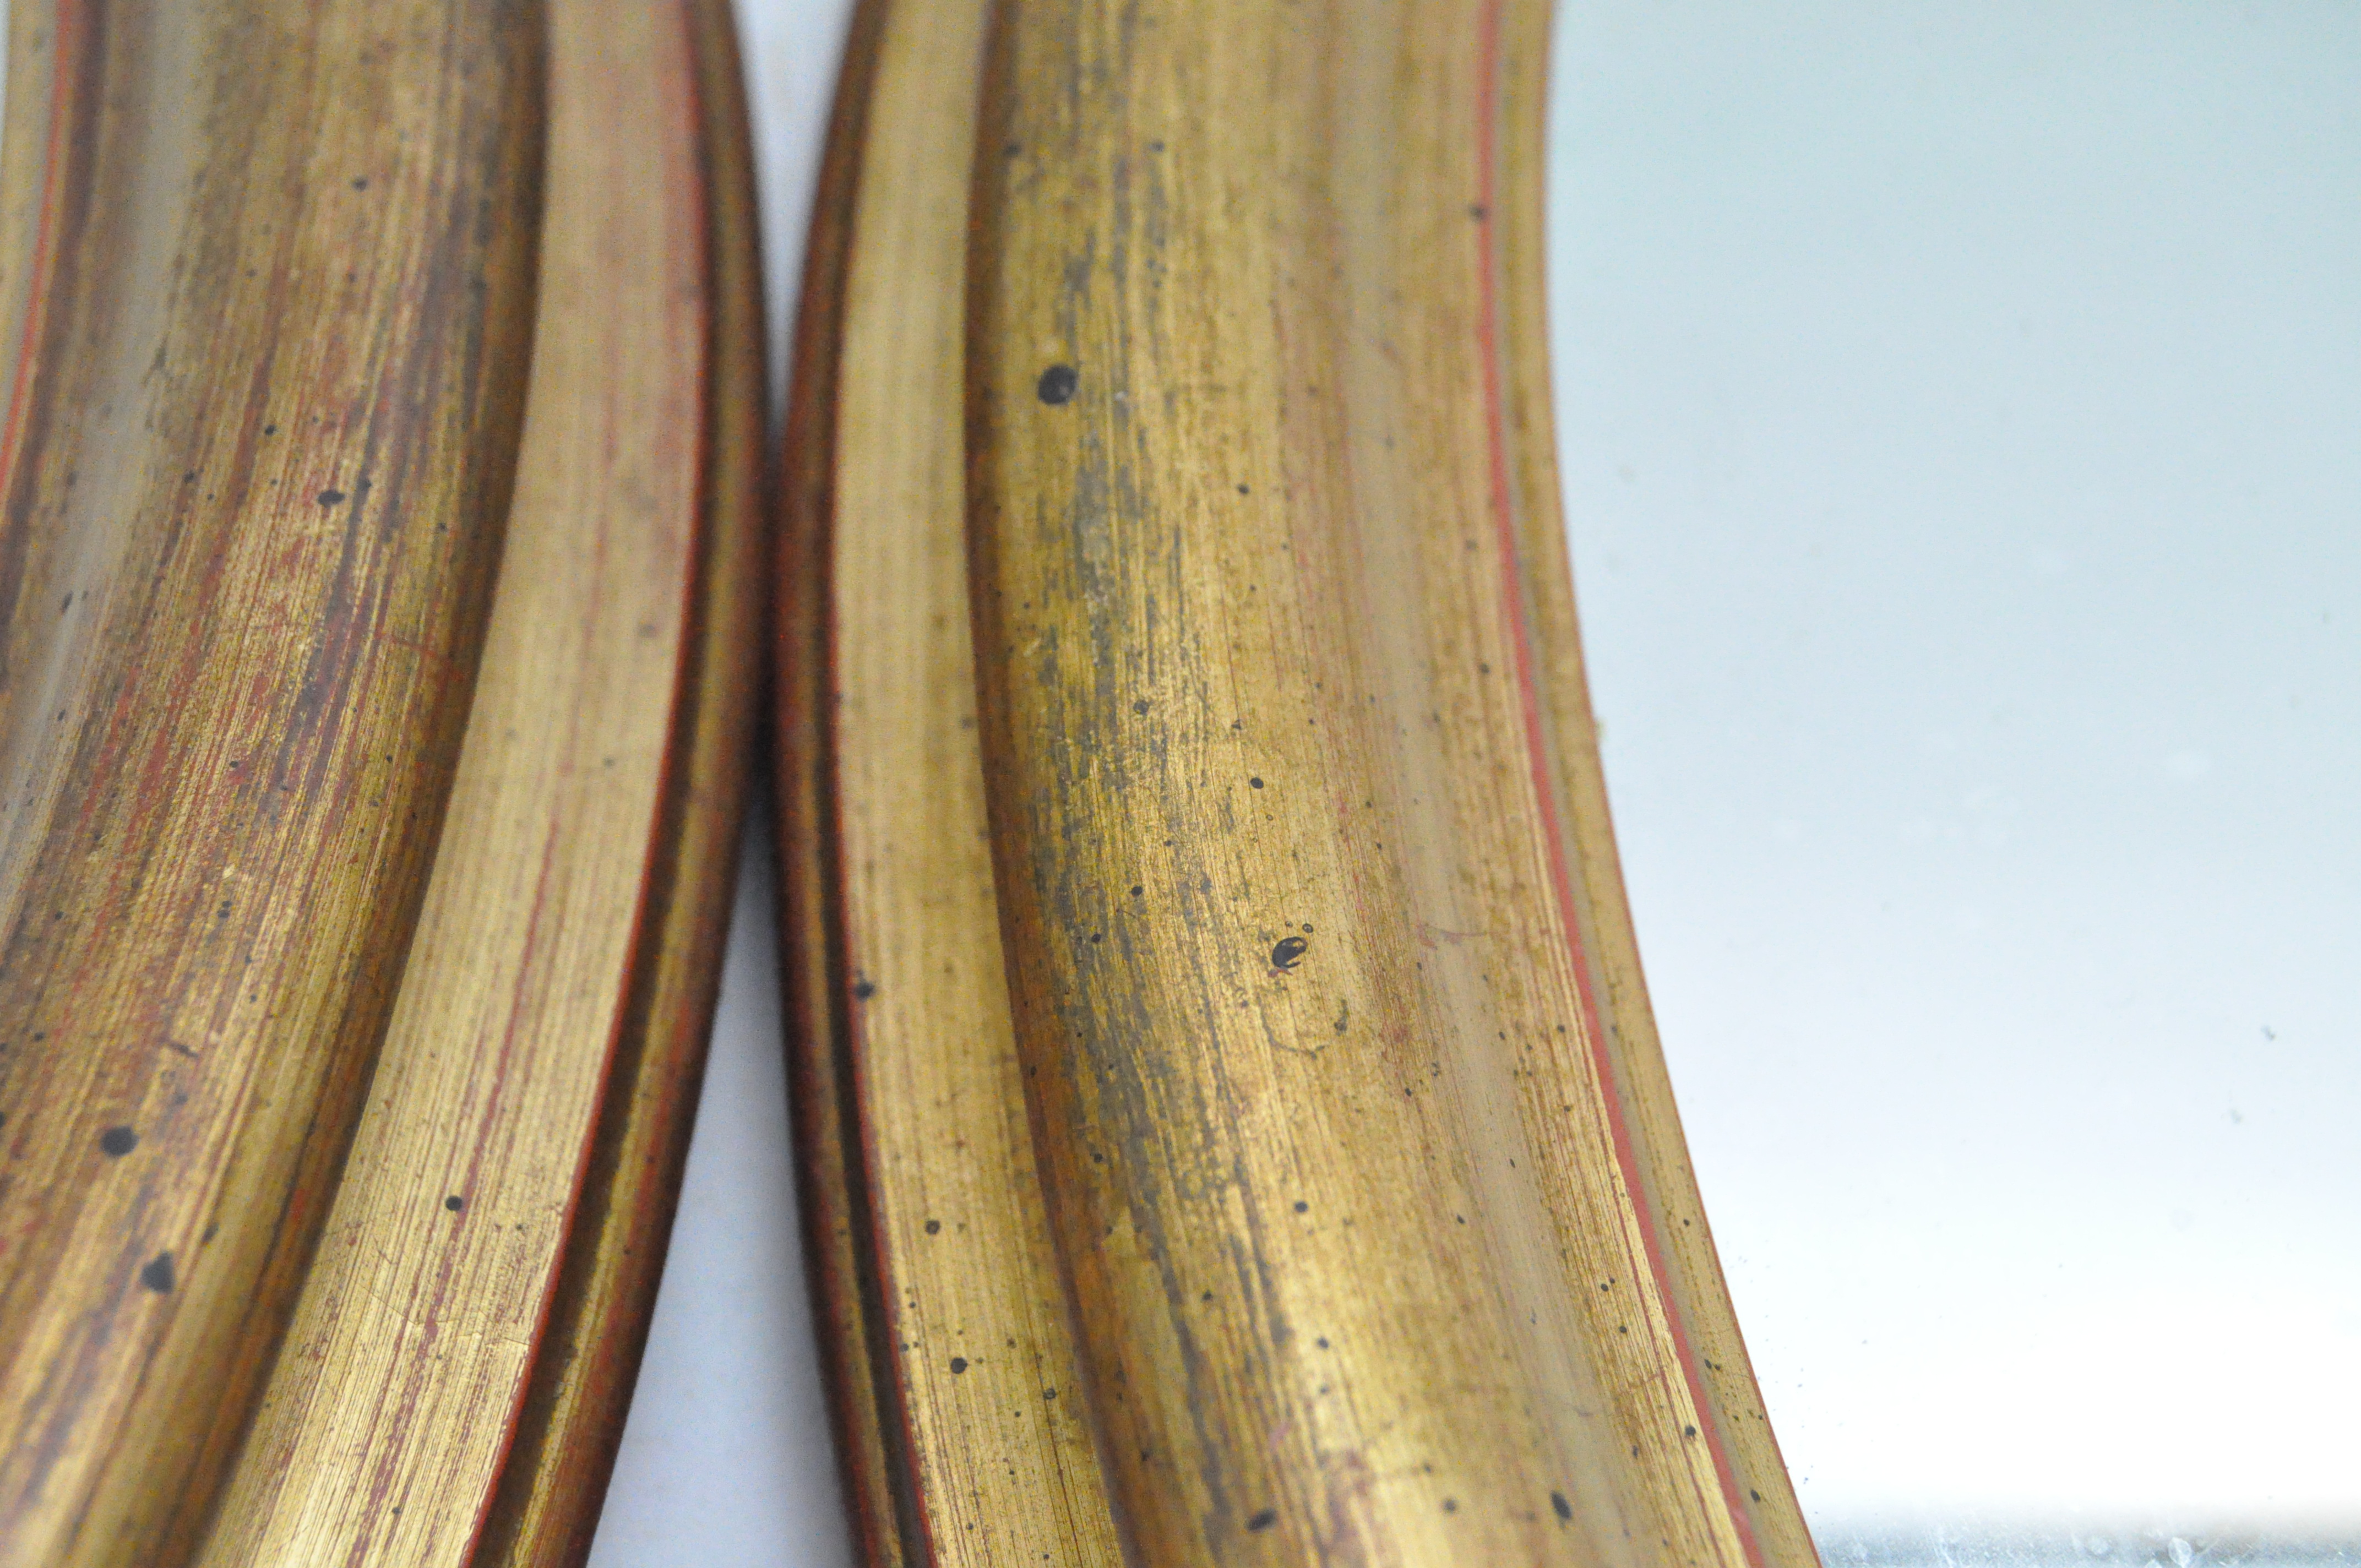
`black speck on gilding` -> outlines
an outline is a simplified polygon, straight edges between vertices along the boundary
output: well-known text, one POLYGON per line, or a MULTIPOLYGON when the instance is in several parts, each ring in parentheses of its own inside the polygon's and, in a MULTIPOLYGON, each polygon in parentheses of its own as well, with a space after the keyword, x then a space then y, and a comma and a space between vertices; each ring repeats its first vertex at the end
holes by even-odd
POLYGON ((119 1125, 107 1128, 101 1133, 98 1142, 103 1152, 111 1157, 120 1157, 133 1151, 138 1141, 137 1133, 129 1126, 119 1125))
POLYGON ((455 1194, 446 1197, 443 1205, 448 1211, 456 1213, 464 1210, 465 1201, 462 1196, 455 1194))
POLYGON ((1281 970, 1291 970, 1302 958, 1308 949, 1308 942, 1301 937, 1289 937, 1277 943, 1271 951, 1270 961, 1273 968, 1281 970))
POLYGON ((1552 1491, 1551 1497, 1553 1510, 1561 1521, 1570 1521, 1573 1516, 1573 1511, 1568 1501, 1561 1492, 1552 1491))
POLYGON ((141 1268, 139 1276, 142 1284, 148 1288, 158 1293, 170 1293, 175 1288, 175 1275, 172 1253, 168 1250, 159 1254, 141 1268))
POLYGON ((319 504, 324 508, 331 508, 342 504, 346 499, 346 492, 334 488, 327 488, 320 491, 316 499, 319 504))
POLYGON ((1266 1508, 1257 1512, 1247 1520, 1246 1527, 1249 1531, 1258 1532, 1272 1528, 1277 1520, 1276 1509, 1266 1508))
POLYGON ((949 1362, 950 1370, 955 1375, 963 1374, 970 1365, 967 1359, 961 1356, 952 1356, 949 1362))
POLYGON ((1037 384, 1037 393, 1041 402, 1053 406, 1065 404, 1072 399, 1079 386, 1079 372, 1073 366, 1060 364, 1051 366, 1041 374, 1037 384))

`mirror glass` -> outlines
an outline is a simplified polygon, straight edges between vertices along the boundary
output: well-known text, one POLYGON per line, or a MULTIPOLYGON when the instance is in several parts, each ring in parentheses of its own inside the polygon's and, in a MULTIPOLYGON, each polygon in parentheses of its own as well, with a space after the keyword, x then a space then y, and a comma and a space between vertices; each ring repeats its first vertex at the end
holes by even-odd
POLYGON ((1643 956, 1705 1199, 1772 1416, 1827 1561, 1869 1563, 2329 1562, 2361 1554, 2361 8, 2334 4, 1581 2, 1561 7, 1554 66, 1549 275, 1564 489, 1607 771, 1643 956))

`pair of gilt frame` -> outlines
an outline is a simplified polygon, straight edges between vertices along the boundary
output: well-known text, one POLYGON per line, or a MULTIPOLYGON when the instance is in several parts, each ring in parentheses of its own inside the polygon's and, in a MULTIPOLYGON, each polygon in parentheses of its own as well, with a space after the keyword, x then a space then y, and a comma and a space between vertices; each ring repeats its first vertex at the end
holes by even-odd
POLYGON ((1806 1563, 1812 1557, 1721 1284, 1655 1041, 1613 853, 1556 508, 1538 249, 1545 6, 1532 0, 861 0, 829 133, 796 333, 775 565, 766 564, 760 294, 743 93, 724 0, 46 1, 16 8, 0 180, 0 318, 10 371, 0 496, 0 1564, 575 1563, 586 1555, 661 1263, 714 995, 766 608, 775 616, 776 777, 796 1133, 824 1352, 860 1547, 870 1563, 1806 1563))

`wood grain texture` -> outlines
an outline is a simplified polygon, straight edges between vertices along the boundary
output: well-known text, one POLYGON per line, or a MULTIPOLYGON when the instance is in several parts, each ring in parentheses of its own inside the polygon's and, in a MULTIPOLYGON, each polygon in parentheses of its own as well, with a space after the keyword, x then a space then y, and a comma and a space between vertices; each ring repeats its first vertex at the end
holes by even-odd
POLYGON ((574 1567, 587 1559, 639 1368, 680 1189, 718 992, 752 763, 751 738, 764 654, 771 555, 765 477, 767 376, 751 128, 730 0, 694 0, 694 16, 709 228, 710 392, 704 466, 702 587, 693 610, 691 667, 675 714, 675 770, 642 925, 642 954, 557 1289, 493 1511, 472 1560, 476 1568, 574 1567))
POLYGON ((970 306, 971 516, 983 731, 1010 990, 1049 1210, 1126 1550, 1142 1563, 1808 1563, 1811 1552, 1770 1442, 1704 1233, 1631 958, 1575 655, 1561 545, 1531 551, 1554 528, 1536 251, 1543 5, 1498 0, 1336 0, 1316 6, 1007 0, 988 71, 970 306))
POLYGON ((857 1167, 862 1266, 878 1326, 873 1396, 901 1458, 889 1474, 912 1559, 940 1563, 1114 1563, 1119 1554, 1042 1205, 1009 1014, 977 740, 966 565, 962 392, 967 207, 987 5, 981 0, 890 0, 881 8, 865 82, 864 128, 846 202, 825 490, 826 553, 816 740, 831 813, 834 945, 807 987, 829 995, 847 1163, 857 1167))
POLYGON ((0 1563, 170 1563, 186 1552, 277 1343, 398 983, 466 714, 511 481, 528 353, 538 211, 539 31, 530 7, 488 0, 338 0, 276 6, 62 0, 18 10, 11 97, 0 194, 14 357, 0 451, 0 1563))
MULTIPOLYGON (((555 0, 548 12, 549 113, 538 329, 505 556, 444 833, 397 1002, 335 1204, 279 1360, 201 1559, 207 1564, 467 1563, 493 1501, 552 1306, 613 1061, 642 1057, 668 897, 708 905, 729 865, 701 844, 703 886, 673 885, 701 653, 698 617, 711 458, 714 330, 697 18, 686 0, 555 0)), ((703 1016, 674 996, 660 1054, 701 1047, 703 1016)), ((743 751, 717 732, 703 762, 740 773, 743 751)), ((716 947, 694 956, 708 1002, 716 947)), ((744 535, 743 495, 726 546, 744 535)))

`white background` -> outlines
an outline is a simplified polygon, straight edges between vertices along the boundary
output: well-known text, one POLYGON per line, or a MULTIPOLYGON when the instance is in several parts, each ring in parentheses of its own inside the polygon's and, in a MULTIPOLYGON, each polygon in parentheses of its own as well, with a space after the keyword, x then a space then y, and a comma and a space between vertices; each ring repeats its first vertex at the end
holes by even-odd
POLYGON ((1609 5, 1567 0, 1554 98, 1551 304, 1574 556, 1635 915, 1705 1192, 1773 1416, 1816 1522, 1899 1513, 1953 1519, 2361 1528, 2361 5, 2119 0, 1609 5))
MULTIPOLYGON (((2341 0, 1852 0, 1844 4, 1566 2, 1552 133, 1553 344, 1574 552, 1618 820, 1643 950, 1707 1199, 1773 1418, 1823 1540, 1882 1521, 2361 1530, 2361 8, 2341 0)), ((646 1364, 593 1561, 602 1568, 847 1563, 793 1218, 765 851, 750 857, 687 1186, 646 1364)), ((775 346, 781 343, 843 17, 837 3, 743 4, 759 125, 775 346)))

